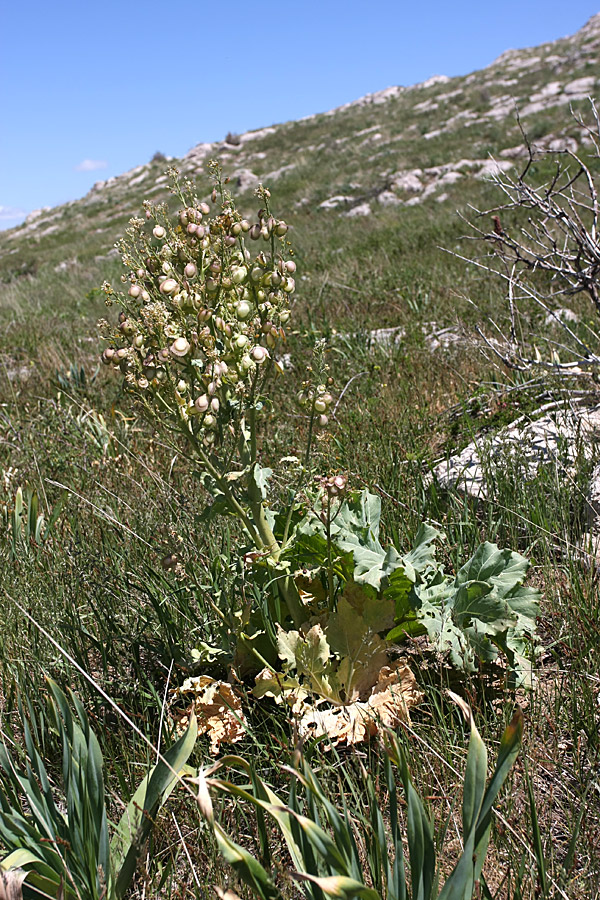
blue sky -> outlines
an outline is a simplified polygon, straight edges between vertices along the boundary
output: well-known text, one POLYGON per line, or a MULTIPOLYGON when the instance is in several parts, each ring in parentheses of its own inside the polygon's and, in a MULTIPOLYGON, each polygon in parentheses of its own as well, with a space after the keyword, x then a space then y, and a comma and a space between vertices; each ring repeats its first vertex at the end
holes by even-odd
POLYGON ((229 0, 225 2, 134 0, 70 3, 59 0, 12 0, 0 14, 0 229, 16 225, 31 209, 55 205, 84 195, 95 181, 116 175, 150 159, 156 150, 177 157, 197 143, 326 110, 393 84, 413 84, 434 74, 459 75, 483 67, 508 48, 534 45, 573 33, 600 9, 600 1, 505 0, 501 2, 376 0, 361 4, 352 0, 229 0))

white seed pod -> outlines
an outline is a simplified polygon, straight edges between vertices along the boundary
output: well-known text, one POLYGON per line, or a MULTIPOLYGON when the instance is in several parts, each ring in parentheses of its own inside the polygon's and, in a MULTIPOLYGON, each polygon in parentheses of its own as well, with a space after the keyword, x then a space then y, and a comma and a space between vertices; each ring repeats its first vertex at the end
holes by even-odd
POLYGON ((176 389, 178 393, 183 394, 187 393, 189 389, 189 385, 187 383, 184 379, 180 379, 178 383, 177 384, 176 389))
POLYGON ((242 229, 241 225, 238 221, 232 225, 231 229, 231 233, 233 236, 237 236, 241 233, 242 229))
POLYGON ((147 290, 143 290, 141 294, 141 298, 144 302, 148 302, 150 299, 150 295, 147 290))
POLYGON ((210 207, 206 202, 202 202, 199 206, 199 210, 202 214, 207 215, 210 213, 210 207))
POLYGON ((141 292, 141 288, 136 284, 132 284, 129 289, 128 293, 132 298, 136 299, 140 296, 141 292))
POLYGON ((169 275, 173 270, 172 264, 167 261, 166 261, 162 263, 161 267, 162 271, 165 275, 169 275))
POLYGON ((121 361, 125 359, 128 355, 128 350, 125 348, 120 348, 116 351, 115 356, 116 358, 121 361))
POLYGON ((248 272, 245 266, 232 266, 231 273, 231 279, 234 284, 241 284, 247 278, 248 272))
POLYGON ((214 396, 218 388, 218 384, 216 381, 212 381, 208 384, 207 389, 207 394, 210 396, 214 396))
POLYGON ((239 366, 242 374, 243 374, 253 368, 254 363, 251 357, 247 354, 245 354, 240 361, 239 366))
POLYGON ((289 310, 282 310, 279 315, 279 319, 282 324, 286 324, 289 320, 291 315, 289 310))
POLYGON ((187 229, 186 229, 188 234, 192 235, 197 233, 198 226, 195 222, 191 222, 187 225, 187 229))
POLYGON ((188 340, 184 337, 179 337, 174 340, 169 349, 172 355, 181 358, 185 357, 190 350, 191 346, 188 340))
POLYGON ((196 409, 199 413, 203 413, 207 411, 209 407, 210 403, 209 399, 206 394, 200 396, 195 400, 194 405, 196 409))
POLYGON ((296 270, 296 264, 293 260, 289 260, 285 262, 285 267, 286 271, 290 274, 294 274, 296 270))
POLYGON ((147 275, 146 271, 142 268, 138 268, 137 273, 136 273, 138 278, 141 279, 145 278, 147 275))
POLYGON ((147 389, 149 385, 149 381, 148 380, 145 376, 141 376, 138 380, 137 383, 138 387, 142 389, 147 389))
POLYGON ((214 413, 218 413, 220 407, 220 403, 218 398, 217 397, 213 397, 211 401, 211 408, 214 413))
POLYGON ((216 418, 210 412, 204 416, 203 425, 207 428, 213 428, 216 424, 216 418))
POLYGON ((237 318, 241 321, 246 321, 252 313, 252 308, 250 304, 246 301, 242 300, 237 304, 236 311, 237 318))
POLYGON ((132 345, 133 347, 137 349, 141 349, 143 347, 144 343, 144 339, 142 335, 138 334, 135 334, 137 335, 133 338, 132 345))
POLYGON ((109 347, 105 348, 102 354, 102 362, 106 365, 110 365, 114 358, 115 354, 115 350, 109 347))
POLYGON ((205 283, 206 289, 209 293, 213 293, 217 291, 219 285, 216 279, 212 277, 208 277, 205 283))
POLYGON ((322 414, 318 417, 317 422, 318 427, 323 428, 327 426, 329 420, 328 419, 327 415, 322 414))
POLYGON ((166 278, 160 285, 160 292, 168 295, 172 294, 178 289, 178 285, 176 280, 172 278, 166 278))
POLYGON ((269 356, 268 350, 262 346, 258 345, 252 349, 252 357, 257 364, 262 364, 269 356))
POLYGON ((288 277, 283 280, 282 284, 282 288, 285 293, 290 294, 294 292, 295 288, 295 282, 292 277, 288 277))
POLYGON ((289 226, 285 222, 281 221, 277 223, 275 228, 275 232, 278 237, 283 237, 287 232, 289 226))
POLYGON ((167 348, 163 348, 158 351, 158 357, 160 361, 165 362, 169 360, 170 358, 169 350, 167 348))
POLYGON ((190 262, 186 264, 184 269, 184 273, 187 278, 192 278, 196 276, 197 272, 197 268, 195 264, 190 262))
POLYGON ((160 225, 156 225, 153 230, 154 237, 160 240, 164 239, 166 235, 166 231, 164 227, 160 225))
POLYGON ((241 228, 242 232, 246 233, 250 230, 251 226, 247 219, 243 219, 240 223, 241 228))
POLYGON ((337 475, 334 479, 333 483, 340 491, 344 490, 346 486, 346 477, 337 475))

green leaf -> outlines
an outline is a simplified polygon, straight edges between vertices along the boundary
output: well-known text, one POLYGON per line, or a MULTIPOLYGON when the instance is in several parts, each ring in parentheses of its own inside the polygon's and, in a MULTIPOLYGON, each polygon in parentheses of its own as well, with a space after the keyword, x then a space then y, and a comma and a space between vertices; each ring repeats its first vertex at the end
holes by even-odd
POLYGON ((253 479, 258 489, 263 500, 266 499, 268 491, 268 483, 273 474, 273 470, 267 467, 262 468, 257 464, 255 464, 252 473, 253 479))
POLYGON ((216 822, 213 827, 219 849, 224 859, 235 871, 239 878, 247 884, 255 895, 262 900, 279 900, 281 895, 267 872, 251 854, 231 839, 216 822))
POLYGON ((133 877, 138 859, 150 834, 156 814, 166 800, 181 774, 186 771, 185 766, 197 740, 197 725, 195 715, 192 713, 187 731, 169 749, 141 783, 120 820, 111 842, 111 850, 117 877, 115 892, 117 898, 123 897, 133 877))
POLYGON ((410 565, 415 572, 421 575, 428 569, 435 568, 436 564, 435 556, 436 550, 434 543, 437 540, 442 538, 442 533, 430 525, 422 523, 419 528, 415 537, 412 550, 402 558, 406 566, 410 565))

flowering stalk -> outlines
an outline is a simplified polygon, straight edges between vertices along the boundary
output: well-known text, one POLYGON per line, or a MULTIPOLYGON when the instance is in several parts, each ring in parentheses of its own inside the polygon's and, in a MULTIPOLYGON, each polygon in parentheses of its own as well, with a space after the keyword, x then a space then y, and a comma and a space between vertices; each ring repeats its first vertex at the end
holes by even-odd
MULTIPOLYGON (((269 191, 260 185, 256 193, 262 205, 254 225, 242 217, 223 185, 218 164, 210 163, 215 185, 211 199, 214 208, 199 199, 191 182, 172 169, 173 190, 182 205, 173 224, 165 204, 145 203, 145 219, 133 218, 119 246, 126 271, 120 280, 124 286, 120 292, 105 282, 106 305, 118 304, 121 308, 117 327, 100 322, 107 345, 102 355, 103 363, 122 373, 127 390, 134 394, 159 429, 184 437, 201 469, 205 486, 239 520, 254 548, 276 568, 282 550, 271 529, 265 507, 266 477, 257 460, 257 414, 265 382, 273 372, 283 372, 274 354, 285 338, 296 267, 286 240, 288 225, 270 214, 269 191), (258 253, 250 250, 258 242, 258 253)), ((283 568, 277 582, 296 628, 303 623, 303 609, 294 583, 283 568)))

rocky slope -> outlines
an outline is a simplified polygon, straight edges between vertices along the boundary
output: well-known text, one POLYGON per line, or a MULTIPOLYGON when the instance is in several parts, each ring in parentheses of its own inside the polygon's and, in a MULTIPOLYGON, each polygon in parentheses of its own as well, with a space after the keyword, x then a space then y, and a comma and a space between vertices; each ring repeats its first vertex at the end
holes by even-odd
MULTIPOLYGON (((507 51, 486 68, 463 77, 436 76, 411 87, 391 87, 330 111, 240 135, 223 142, 197 144, 180 160, 169 160, 190 176, 205 177, 206 161, 217 156, 240 193, 249 196, 259 181, 276 187, 280 207, 294 208, 298 216, 306 213, 358 219, 415 205, 450 204, 453 209, 465 202, 465 187, 516 164, 525 151, 516 111, 533 144, 553 150, 577 150, 589 139, 571 112, 589 112, 589 98, 597 96, 600 85, 600 12, 573 36, 530 49, 507 51)), ((89 261, 106 255, 129 217, 138 210, 142 197, 166 197, 165 161, 145 163, 120 176, 96 184, 85 197, 56 208, 34 211, 21 226, 0 234, 0 276, 5 280, 35 261, 65 268, 82 255, 89 261), (85 242, 73 236, 85 234, 85 242)))

